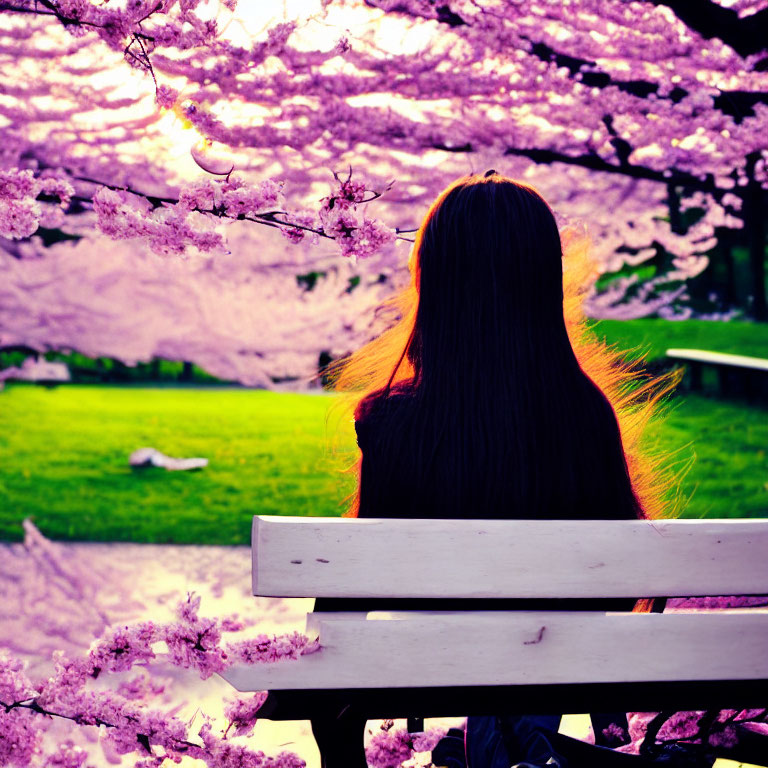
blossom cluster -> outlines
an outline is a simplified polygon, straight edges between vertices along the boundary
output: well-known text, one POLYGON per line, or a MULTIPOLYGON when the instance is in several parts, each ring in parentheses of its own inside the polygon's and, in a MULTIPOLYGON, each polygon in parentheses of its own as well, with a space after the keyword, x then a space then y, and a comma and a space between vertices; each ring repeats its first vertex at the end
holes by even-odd
MULTIPOLYGON (((290 25, 276 24, 263 40, 244 48, 217 41, 195 56, 159 58, 155 67, 201 88, 187 99, 186 117, 208 138, 233 146, 306 148, 319 140, 360 142, 418 153, 436 147, 456 151, 475 151, 482 147, 505 147, 509 153, 550 153, 542 162, 581 163, 587 156, 608 171, 724 189, 746 184, 750 174, 766 184, 765 156, 758 157, 750 173, 745 158, 753 152, 764 153, 765 77, 754 65, 718 40, 707 40, 676 17, 649 4, 579 0, 561 6, 529 0, 518 13, 456 0, 438 7, 428 3, 373 0, 369 4, 408 21, 425 42, 416 53, 393 53, 384 59, 362 45, 344 40, 332 48, 308 51, 289 46, 290 25), (275 120, 267 124, 225 123, 201 105, 232 96, 273 108, 275 120), (350 102, 364 93, 387 93, 425 107, 407 112, 350 102), (452 115, 430 109, 435 99, 452 100, 465 106, 452 115), (279 56, 287 72, 267 73, 260 70, 269 55, 279 56), (502 109, 510 109, 513 118, 529 113, 537 119, 498 120, 502 109), (294 96, 315 101, 315 110, 293 103, 294 96), (342 56, 347 69, 328 66, 342 56), (654 66, 648 64, 648 49, 653 49, 654 66), (300 120, 312 116, 309 125, 300 120)), ((163 86, 162 104, 169 102, 167 86, 163 86)))
POLYGON ((248 184, 239 176, 228 176, 223 180, 204 178, 182 187, 179 197, 179 206, 187 211, 216 212, 231 218, 261 215, 282 210, 285 205, 283 190, 283 183, 269 179, 256 184, 248 184))
POLYGON ((395 240, 396 235, 395 231, 381 222, 363 215, 361 220, 358 210, 359 203, 368 202, 365 198, 366 189, 365 184, 352 180, 351 173, 344 182, 337 178, 338 184, 333 193, 322 200, 319 215, 323 233, 337 241, 342 257, 366 258, 395 240))
POLYGON ((297 633, 271 639, 264 636, 222 644, 222 633, 242 628, 235 622, 199 617, 200 597, 189 596, 178 608, 177 621, 166 624, 147 622, 112 629, 93 644, 85 657, 70 660, 60 653, 55 656, 53 674, 46 680, 32 683, 19 660, 0 655, 0 764, 25 768, 42 756, 50 767, 81 768, 87 755, 67 741, 54 753, 46 754, 43 734, 52 717, 68 720, 80 726, 104 726, 103 737, 115 754, 142 754, 144 767, 159 766, 166 758, 176 762, 186 756, 199 759, 214 768, 303 768, 305 762, 289 752, 272 757, 227 740, 231 727, 235 736, 250 734, 266 696, 263 692, 228 705, 225 712, 231 724, 223 734, 215 734, 209 717, 196 729, 175 715, 149 707, 141 700, 149 685, 136 679, 123 682, 117 690, 93 690, 88 683, 106 673, 126 672, 137 665, 143 666, 160 657, 176 666, 195 669, 203 679, 233 663, 282 660, 317 651, 317 643, 297 633), (159 655, 155 645, 164 642, 167 652, 159 655))
POLYGON ((50 227, 58 226, 62 222, 64 211, 69 205, 74 192, 72 185, 62 176, 49 173, 36 178, 31 170, 21 170, 17 167, 6 170, 0 170, 0 237, 19 239, 28 237, 36 231, 39 226, 50 227), (51 198, 56 198, 56 203, 51 202, 51 198))
POLYGON ((616 750, 621 752, 652 755, 662 752, 665 746, 678 743, 699 745, 704 749, 713 749, 722 754, 739 743, 740 728, 765 734, 768 729, 768 709, 759 709, 692 711, 683 711, 671 713, 630 713, 628 718, 630 743, 616 750))
MULTIPOLYGON (((91 198, 98 230, 114 239, 144 239, 153 251, 163 255, 184 254, 190 246, 201 252, 222 252, 226 244, 224 236, 214 228, 222 220, 246 220, 275 227, 292 243, 306 241, 314 243, 321 237, 337 241, 342 256, 364 259, 394 241, 397 232, 383 223, 359 212, 358 205, 378 198, 378 193, 365 200, 365 183, 350 180, 340 181, 332 194, 322 200, 318 212, 300 208, 290 213, 285 210, 284 182, 272 179, 249 183, 237 175, 229 174, 223 179, 206 177, 182 186, 177 200, 156 198, 130 190, 100 185, 91 198)), ((74 194, 74 186, 61 174, 44 174, 36 178, 33 171, 14 169, 0 172, 0 236, 15 239, 30 237, 40 226, 59 227, 74 194)))
POLYGON ((101 232, 115 239, 145 238, 154 252, 162 254, 183 254, 190 245, 202 252, 222 250, 225 245, 224 237, 212 228, 220 220, 244 220, 276 227, 292 244, 304 241, 316 242, 321 237, 336 241, 343 257, 366 258, 394 241, 397 232, 379 221, 360 213, 357 206, 378 197, 378 192, 366 201, 364 184, 348 180, 340 183, 331 195, 323 199, 317 213, 304 209, 287 212, 282 182, 271 179, 249 184, 240 176, 230 174, 224 179, 205 177, 182 187, 177 201, 163 201, 159 207, 153 207, 146 196, 102 186, 93 197, 93 208, 97 215, 97 226, 101 232))
POLYGON ((374 735, 366 749, 366 760, 370 768, 399 768, 405 762, 412 759, 416 753, 431 752, 437 744, 446 734, 446 729, 434 728, 422 733, 411 734, 405 729, 386 728, 374 735))
POLYGON ((234 735, 250 735, 252 732, 258 718, 260 710, 267 698, 267 692, 262 691, 245 698, 237 698, 227 704, 224 711, 226 717, 229 723, 229 727, 234 728, 234 735))
POLYGON ((93 209, 97 216, 97 227, 101 232, 114 239, 146 238, 153 251, 162 254, 184 254, 188 246, 193 246, 202 252, 219 250, 224 247, 223 235, 210 229, 202 228, 208 223, 201 217, 192 216, 183 206, 169 205, 154 209, 146 199, 120 190, 102 187, 93 195, 93 209))
MULTIPOLYGON (((215 20, 203 20, 195 12, 200 0, 186 0, 180 3, 159 3, 154 0, 137 0, 121 8, 109 6, 87 0, 53 0, 48 5, 72 35, 80 37, 88 31, 96 31, 101 40, 116 51, 126 51, 126 57, 130 63, 138 64, 138 54, 134 53, 131 58, 130 44, 132 40, 140 39, 145 48, 170 47, 185 50, 212 43, 217 38, 219 31, 215 20)), ((225 0, 225 5, 234 10, 237 0, 225 0)))

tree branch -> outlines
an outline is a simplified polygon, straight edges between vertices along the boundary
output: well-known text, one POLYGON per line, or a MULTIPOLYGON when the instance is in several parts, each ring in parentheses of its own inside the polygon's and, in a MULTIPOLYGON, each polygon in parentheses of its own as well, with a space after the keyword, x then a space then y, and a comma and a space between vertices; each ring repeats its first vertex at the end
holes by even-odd
POLYGON ((728 190, 718 188, 710 174, 704 180, 680 170, 670 171, 668 176, 663 172, 626 162, 620 165, 610 163, 596 155, 587 155, 571 156, 553 150, 541 149, 525 149, 510 147, 505 150, 505 155, 510 155, 527 157, 535 162, 547 164, 558 162, 581 167, 591 170, 624 175, 633 178, 648 180, 666 184, 673 184, 710 193, 717 201, 728 192, 738 195, 738 189, 728 190))

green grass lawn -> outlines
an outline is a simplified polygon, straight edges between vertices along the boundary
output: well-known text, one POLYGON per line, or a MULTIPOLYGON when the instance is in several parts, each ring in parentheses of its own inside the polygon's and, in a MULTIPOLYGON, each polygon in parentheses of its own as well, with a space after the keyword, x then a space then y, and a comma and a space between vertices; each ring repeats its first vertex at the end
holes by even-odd
MULTIPOLYGON (((342 502, 353 486, 337 471, 350 456, 331 449, 334 426, 325 424, 331 397, 230 389, 184 389, 73 385, 50 388, 13 384, 0 394, 0 539, 21 539, 21 519, 31 517, 46 536, 56 539, 232 544, 248 544, 251 515, 258 513, 273 514, 335 515, 342 511, 342 502), (211 465, 198 473, 174 473, 159 469, 130 470, 127 455, 141 446, 152 446, 172 456, 208 456, 211 465)), ((656 428, 662 445, 684 463, 695 453, 695 461, 684 482, 684 492, 692 497, 685 514, 694 517, 768 516, 768 411, 696 396, 676 399, 668 420, 656 428)), ((340 427, 340 449, 354 447, 353 429, 348 421, 340 427)))
POLYGON ((682 482, 683 495, 689 500, 682 516, 697 518, 768 517, 768 409, 714 399, 698 395, 684 394, 672 401, 670 414, 656 429, 660 445, 680 466, 691 465, 682 482))
MULTIPOLYGON (((341 514, 341 502, 352 489, 349 478, 335 470, 350 458, 333 452, 332 440, 326 440, 326 413, 332 398, 324 395, 302 395, 233 389, 140 388, 109 386, 71 385, 50 389, 27 385, 10 385, 0 396, 0 539, 18 539, 21 535, 20 520, 30 516, 46 536, 59 539, 230 544, 248 543, 250 518, 255 513, 317 515, 341 514), (127 463, 130 452, 147 445, 173 456, 202 456, 211 459, 208 467, 198 472, 169 472, 162 469, 132 470, 127 463)), ((350 448, 355 444, 351 424, 346 424, 340 442, 350 448)))

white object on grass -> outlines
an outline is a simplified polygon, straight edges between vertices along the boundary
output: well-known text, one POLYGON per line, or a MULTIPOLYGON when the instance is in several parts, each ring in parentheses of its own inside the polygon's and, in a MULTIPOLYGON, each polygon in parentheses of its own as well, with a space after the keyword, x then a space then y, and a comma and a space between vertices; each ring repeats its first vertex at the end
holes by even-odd
POLYGON ((151 447, 145 447, 137 450, 132 453, 129 458, 129 462, 132 467, 142 468, 143 467, 156 467, 163 468, 167 470, 178 471, 202 469, 207 466, 210 461, 206 458, 178 458, 170 457, 151 447))

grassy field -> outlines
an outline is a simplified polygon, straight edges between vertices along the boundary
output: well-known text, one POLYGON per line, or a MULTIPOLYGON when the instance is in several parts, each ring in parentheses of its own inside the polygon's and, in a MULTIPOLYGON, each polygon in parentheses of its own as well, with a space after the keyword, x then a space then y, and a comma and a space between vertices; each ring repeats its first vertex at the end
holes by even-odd
MULTIPOLYGON (((250 518, 254 513, 324 515, 340 514, 344 497, 351 491, 350 480, 336 470, 351 458, 341 450, 354 448, 352 424, 342 422, 338 434, 339 452, 332 451, 334 423, 325 424, 331 397, 230 389, 172 389, 74 385, 49 389, 28 385, 11 385, 0 396, 0 539, 20 539, 22 518, 31 517, 46 536, 56 539, 232 544, 248 543, 250 518), (130 451, 150 445, 172 456, 208 456, 210 467, 194 473, 174 473, 159 469, 133 470, 127 465, 130 451)), ((660 443, 684 465, 695 453, 695 461, 684 482, 684 491, 691 499, 685 515, 695 517, 768 516, 768 411, 694 396, 676 399, 667 422, 657 427, 660 443)))
MULTIPOLYGON (((331 400, 325 395, 301 395, 233 389, 158 389, 106 386, 72 385, 49 389, 15 384, 0 394, 0 539, 19 539, 21 519, 29 516, 50 538, 63 539, 232 544, 248 543, 250 518, 254 513, 322 515, 340 514, 343 497, 351 490, 349 479, 336 472, 343 458, 326 447, 326 412, 331 400), (210 466, 199 472, 168 472, 162 469, 132 470, 127 463, 130 452, 147 445, 173 456, 202 456, 210 459, 210 466)), ((355 446, 351 424, 347 424, 340 443, 355 446)))
POLYGON ((670 321, 659 319, 642 319, 628 321, 606 320, 595 323, 594 331, 609 343, 616 344, 636 355, 645 355, 648 361, 662 359, 667 348, 689 348, 759 357, 768 357, 768 323, 760 324, 740 321, 720 322, 698 320, 670 321))

